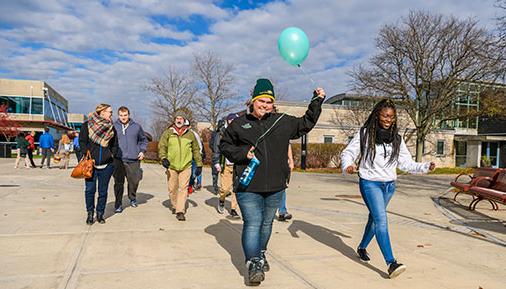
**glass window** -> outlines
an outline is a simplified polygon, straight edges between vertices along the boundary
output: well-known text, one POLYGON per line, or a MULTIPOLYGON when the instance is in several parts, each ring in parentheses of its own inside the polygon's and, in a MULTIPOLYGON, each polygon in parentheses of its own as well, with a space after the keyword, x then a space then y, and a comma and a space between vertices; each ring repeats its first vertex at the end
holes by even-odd
POLYGON ((444 155, 444 140, 438 140, 437 143, 437 150, 436 154, 439 155, 444 155))
POLYGON ((325 135, 324 138, 324 143, 333 143, 333 140, 334 136, 325 135))
POLYGON ((461 167, 465 167, 467 162, 467 142, 462 141, 462 142, 457 141, 455 144, 456 158, 455 163, 456 161, 456 166, 461 167))
POLYGON ((32 98, 32 109, 31 113, 34 114, 43 114, 43 99, 41 98, 32 98))
POLYGON ((10 113, 29 114, 30 110, 30 98, 28 97, 18 97, 4 96, 0 96, 0 103, 2 104, 6 104, 7 106, 7 112, 10 113))

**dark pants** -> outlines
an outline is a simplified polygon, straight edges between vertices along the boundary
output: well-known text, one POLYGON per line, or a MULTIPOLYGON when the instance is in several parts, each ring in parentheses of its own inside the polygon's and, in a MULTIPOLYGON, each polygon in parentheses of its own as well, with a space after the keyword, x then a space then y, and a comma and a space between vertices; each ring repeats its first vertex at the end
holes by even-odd
POLYGON ((218 181, 218 176, 219 174, 215 166, 213 165, 211 165, 212 172, 212 176, 213 188, 215 193, 219 192, 218 181))
POLYGON ((36 167, 36 166, 33 160, 33 150, 31 149, 27 149, 27 153, 32 167, 36 167))
POLYGON ((98 169, 94 168, 92 177, 88 179, 85 179, 85 192, 86 210, 89 212, 93 212, 95 209, 95 194, 97 190, 97 181, 98 183, 98 200, 96 208, 97 214, 104 214, 107 200, 108 188, 109 182, 113 173, 114 169, 114 163, 109 163, 106 168, 102 169, 98 169))
POLYGON ((78 162, 81 160, 82 156, 81 150, 79 149, 74 148, 76 149, 74 149, 76 156, 78 162))
POLYGON ((41 166, 45 165, 44 164, 44 162, 47 158, 47 167, 50 167, 50 162, 52 154, 52 152, 50 148, 42 148, 42 155, 41 166))
POLYGON ((242 192, 238 192, 236 196, 242 215, 244 221, 242 233, 242 244, 244 253, 247 261, 253 258, 261 258, 261 253, 267 250, 267 245, 271 235, 272 229, 272 225, 274 217, 282 196, 282 190, 281 192, 265 193, 242 192))
POLYGON ((140 180, 142 179, 142 170, 140 166, 140 161, 126 162, 121 160, 115 159, 114 164, 115 164, 114 175, 115 206, 115 208, 119 208, 122 204, 122 200, 124 188, 125 176, 128 182, 128 196, 131 201, 136 199, 136 195, 140 180))

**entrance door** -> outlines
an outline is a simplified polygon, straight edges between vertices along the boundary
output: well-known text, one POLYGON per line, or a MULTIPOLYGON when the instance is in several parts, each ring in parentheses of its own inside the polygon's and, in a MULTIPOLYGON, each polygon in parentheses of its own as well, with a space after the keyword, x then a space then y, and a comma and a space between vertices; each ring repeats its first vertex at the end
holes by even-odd
POLYGON ((485 156, 489 159, 492 167, 497 168, 499 165, 499 154, 500 156, 499 147, 499 143, 497 142, 482 142, 482 157, 485 156))
POLYGON ((456 141, 455 144, 455 163, 456 167, 466 167, 467 157, 467 142, 463 141, 456 141))

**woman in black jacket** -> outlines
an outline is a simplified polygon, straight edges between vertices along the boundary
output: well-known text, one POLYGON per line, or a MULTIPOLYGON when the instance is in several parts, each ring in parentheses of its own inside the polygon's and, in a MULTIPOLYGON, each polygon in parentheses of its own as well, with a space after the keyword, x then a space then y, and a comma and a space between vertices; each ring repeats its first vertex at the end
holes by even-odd
POLYGON ((114 170, 113 161, 114 156, 117 156, 119 146, 118 145, 117 137, 112 120, 112 107, 107 104, 99 104, 94 112, 88 116, 88 121, 83 124, 79 136, 79 145, 86 156, 88 150, 95 162, 92 178, 85 179, 85 193, 86 209, 88 213, 86 221, 88 225, 94 224, 95 199, 95 194, 97 190, 97 181, 98 183, 98 200, 96 208, 97 221, 102 224, 105 223, 104 214, 106 205, 109 182, 114 170))
POLYGON ((257 284, 264 280, 265 276, 264 272, 269 271, 269 266, 265 258, 265 253, 272 229, 272 223, 281 199, 282 193, 285 189, 290 170, 288 164, 288 148, 290 139, 296 139, 309 132, 315 125, 321 112, 321 108, 325 95, 324 89, 319 88, 314 91, 314 95, 304 116, 299 118, 284 114, 272 112, 275 98, 273 87, 269 79, 258 79, 253 92, 250 107, 250 113, 236 118, 226 130, 220 144, 220 149, 224 156, 234 163, 234 185, 237 198, 244 222, 242 234, 242 245, 246 259, 247 279, 250 284, 257 284), (253 157, 261 161, 253 178, 247 186, 240 185, 239 179, 253 157))

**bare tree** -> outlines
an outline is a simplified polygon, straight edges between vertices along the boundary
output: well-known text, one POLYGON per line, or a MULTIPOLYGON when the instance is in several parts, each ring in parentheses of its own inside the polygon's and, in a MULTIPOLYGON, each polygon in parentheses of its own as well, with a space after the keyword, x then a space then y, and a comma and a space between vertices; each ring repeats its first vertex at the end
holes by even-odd
POLYGON ((144 88, 148 91, 152 92, 156 97, 152 102, 151 105, 156 116, 155 121, 167 123, 171 121, 176 110, 181 109, 189 110, 195 98, 196 90, 195 83, 189 75, 179 71, 174 68, 170 68, 168 72, 164 73, 163 77, 157 78, 153 78, 149 84, 144 88))
POLYGON ((231 86, 233 79, 232 74, 233 66, 225 63, 217 55, 210 51, 202 54, 194 55, 193 72, 199 88, 199 93, 194 102, 196 112, 201 118, 209 121, 214 130, 216 128, 217 122, 220 116, 231 110, 235 107, 231 101, 233 95, 231 91, 231 86))
POLYGON ((498 15, 496 19, 497 21, 499 33, 502 38, 503 41, 506 40, 506 0, 496 0, 496 4, 495 6, 500 9, 499 15, 498 15))
POLYGON ((416 128, 416 160, 421 161, 425 137, 435 128, 439 126, 443 112, 446 117, 460 118, 458 110, 450 110, 455 100, 456 87, 463 82, 486 81, 495 81, 504 70, 505 64, 503 58, 504 49, 497 45, 497 37, 478 26, 477 22, 471 19, 464 20, 425 12, 410 12, 408 16, 401 18, 400 25, 386 25, 382 27, 376 40, 376 46, 380 51, 371 58, 368 66, 359 66, 351 72, 354 82, 355 89, 367 94, 391 97, 401 100, 416 128))

